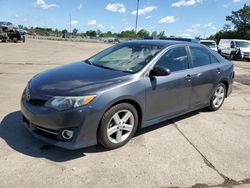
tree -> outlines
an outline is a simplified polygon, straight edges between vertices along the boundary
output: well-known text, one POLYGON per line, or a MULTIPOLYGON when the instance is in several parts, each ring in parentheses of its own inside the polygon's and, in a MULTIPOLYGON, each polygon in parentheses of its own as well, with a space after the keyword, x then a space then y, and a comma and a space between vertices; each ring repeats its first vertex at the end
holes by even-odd
POLYGON ((234 25, 235 29, 242 32, 246 32, 250 30, 250 6, 248 6, 245 4, 243 8, 237 11, 232 11, 232 15, 226 17, 226 21, 230 21, 234 25))
POLYGON ((19 30, 20 29, 24 29, 24 26, 22 25, 18 25, 19 30))
POLYGON ((151 35, 154 39, 155 38, 157 37, 157 31, 153 31, 151 35))
POLYGON ((62 30, 62 37, 65 38, 67 37, 68 33, 67 29, 63 29, 65 30, 62 30))
POLYGON ((165 36, 165 31, 161 31, 158 35, 159 38, 163 38, 167 36, 165 36))
POLYGON ((195 36, 195 39, 200 40, 202 39, 201 35, 197 35, 199 36, 195 36))
POLYGON ((76 36, 78 31, 75 27, 72 32, 74 36, 76 36))
POLYGON ((86 35, 90 37, 96 37, 97 34, 95 30, 88 30, 90 31, 86 31, 86 35))
POLYGON ((137 36, 140 38, 144 38, 149 36, 150 34, 147 30, 143 29, 142 29, 138 31, 137 36))
POLYGON ((96 29, 98 30, 96 32, 99 37, 101 33, 102 33, 100 29, 96 29))
POLYGON ((250 6, 248 6, 245 4, 240 10, 232 12, 232 15, 226 17, 226 21, 230 21, 231 23, 232 24, 227 24, 223 27, 224 28, 215 34, 210 36, 209 39, 213 39, 217 41, 217 43, 218 43, 220 39, 224 38, 229 39, 243 39, 250 40, 250 6), (233 30, 232 31, 231 25, 233 25, 235 29, 233 30))
POLYGON ((230 25, 231 24, 225 24, 223 27, 223 31, 230 31, 232 29, 230 25))

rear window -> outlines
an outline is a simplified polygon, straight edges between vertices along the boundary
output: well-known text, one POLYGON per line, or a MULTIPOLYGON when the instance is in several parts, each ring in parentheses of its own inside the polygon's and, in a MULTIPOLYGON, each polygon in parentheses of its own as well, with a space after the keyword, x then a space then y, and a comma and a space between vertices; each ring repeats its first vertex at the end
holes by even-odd
POLYGON ((197 47, 190 47, 191 54, 193 63, 193 67, 198 67, 207 65, 211 64, 210 57, 208 53, 205 49, 197 47))

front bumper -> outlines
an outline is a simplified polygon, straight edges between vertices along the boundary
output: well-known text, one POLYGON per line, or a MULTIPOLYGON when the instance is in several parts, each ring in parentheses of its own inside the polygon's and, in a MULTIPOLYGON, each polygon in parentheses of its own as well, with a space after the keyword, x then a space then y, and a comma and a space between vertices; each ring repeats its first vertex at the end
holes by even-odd
POLYGON ((60 112, 46 107, 41 105, 39 106, 31 104, 22 98, 21 103, 21 110, 23 117, 23 122, 26 128, 31 132, 33 136, 50 144, 58 146, 64 148, 72 150, 90 146, 97 144, 96 134, 99 122, 99 113, 90 106, 86 106, 78 109, 67 111, 60 112), (64 140, 61 135, 61 132, 65 129, 74 130, 74 137, 70 140, 64 140))

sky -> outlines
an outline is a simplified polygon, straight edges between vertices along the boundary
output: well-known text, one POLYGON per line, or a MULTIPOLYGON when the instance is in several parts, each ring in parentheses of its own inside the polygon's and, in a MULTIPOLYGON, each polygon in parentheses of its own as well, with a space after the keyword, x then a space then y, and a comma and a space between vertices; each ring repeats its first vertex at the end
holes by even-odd
MULTIPOLYGON (((76 28, 81 32, 88 30, 99 29, 104 32, 108 31, 117 32, 134 29, 135 25, 136 0, 0 0, 0 21, 9 21, 16 25, 20 25, 37 27, 45 27, 70 30, 70 14, 71 16, 71 24, 72 28, 76 28)), ((226 24, 225 17, 233 11, 239 10, 245 4, 250 5, 250 0, 140 0, 139 9, 138 29, 145 29, 151 32, 156 31, 164 31, 168 36, 172 35, 186 37, 192 37, 199 36, 206 37, 220 30, 226 24)))

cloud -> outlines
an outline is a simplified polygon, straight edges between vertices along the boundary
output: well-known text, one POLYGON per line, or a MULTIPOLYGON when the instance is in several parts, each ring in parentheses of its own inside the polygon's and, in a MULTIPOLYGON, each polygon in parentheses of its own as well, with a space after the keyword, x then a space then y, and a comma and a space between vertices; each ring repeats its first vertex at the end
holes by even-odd
POLYGON ((124 4, 119 3, 115 3, 111 4, 112 3, 108 4, 105 8, 105 10, 113 12, 124 13, 126 12, 126 8, 124 4))
POLYGON ((235 3, 241 2, 241 0, 233 0, 234 4, 235 3))
POLYGON ((150 16, 146 16, 145 19, 150 19, 152 17, 150 16))
POLYGON ((173 3, 172 2, 172 7, 183 7, 194 6, 202 1, 200 0, 180 0, 180 1, 173 3))
POLYGON ((198 28, 202 25, 199 24, 195 24, 190 27, 194 28, 198 28))
POLYGON ((185 31, 192 33, 197 31, 197 29, 190 28, 185 31))
POLYGON ((79 22, 76 20, 72 20, 71 23, 71 25, 78 25, 79 22))
POLYGON ((213 22, 208 22, 210 23, 204 24, 204 26, 205 28, 210 27, 213 25, 213 22))
POLYGON ((89 19, 87 25, 96 25, 96 20, 94 19, 89 19))
POLYGON ((78 10, 82 9, 82 4, 80 3, 77 7, 78 10))
POLYGON ((97 27, 99 28, 103 28, 103 25, 102 24, 98 24, 97 27))
POLYGON ((165 24, 174 23, 176 20, 174 16, 167 16, 162 18, 157 22, 160 24, 165 24))
POLYGON ((123 28, 123 31, 129 31, 134 30, 130 27, 127 27, 123 28))
POLYGON ((40 8, 46 10, 50 8, 59 7, 57 4, 48 4, 43 0, 35 0, 37 1, 33 3, 33 7, 38 8, 40 8))
POLYGON ((185 31, 192 33, 199 31, 197 30, 202 26, 199 24, 193 24, 193 25, 185 31))
MULTIPOLYGON (((149 13, 157 9, 157 7, 155 6, 146 6, 148 7, 144 7, 140 9, 138 9, 138 16, 139 15, 144 15, 149 13)), ((135 10, 130 14, 135 15, 136 15, 137 11, 137 10, 135 10)))

